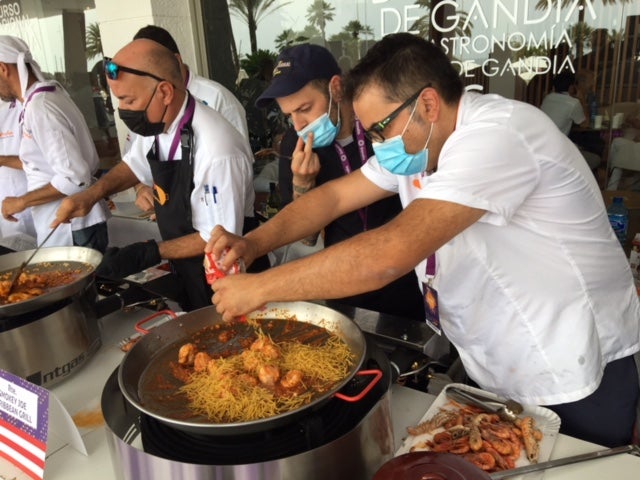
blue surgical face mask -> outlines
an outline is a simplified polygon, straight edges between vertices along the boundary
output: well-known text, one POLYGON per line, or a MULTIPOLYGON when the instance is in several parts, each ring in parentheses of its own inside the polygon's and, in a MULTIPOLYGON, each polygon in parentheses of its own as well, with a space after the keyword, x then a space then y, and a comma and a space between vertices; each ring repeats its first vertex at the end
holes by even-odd
POLYGON ((433 122, 431 125, 431 129, 424 148, 415 154, 410 154, 406 152, 405 146, 402 138, 411 121, 417 106, 416 102, 408 121, 401 134, 381 142, 374 142, 372 145, 375 155, 380 165, 391 173, 406 176, 420 173, 426 170, 428 159, 428 145, 433 129, 433 122))
POLYGON ((301 130, 296 133, 306 142, 309 133, 313 133, 313 148, 319 148, 331 145, 334 141, 340 128, 340 106, 338 103, 338 120, 336 125, 333 124, 330 118, 332 99, 331 90, 329 90, 330 95, 329 102, 329 110, 301 130))

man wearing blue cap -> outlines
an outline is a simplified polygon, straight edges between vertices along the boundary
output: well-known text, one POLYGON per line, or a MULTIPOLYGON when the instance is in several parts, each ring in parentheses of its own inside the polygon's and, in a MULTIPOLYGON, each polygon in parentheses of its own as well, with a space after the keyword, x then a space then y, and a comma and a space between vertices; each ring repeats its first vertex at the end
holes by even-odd
MULTIPOLYGON (((302 44, 285 49, 278 57, 270 84, 256 101, 256 107, 265 108, 275 99, 283 114, 289 118, 292 128, 285 133, 280 146, 279 185, 283 204, 287 204, 317 186, 338 178, 360 168, 373 154, 370 141, 365 138, 364 130, 355 117, 352 106, 343 96, 341 71, 335 59, 327 49, 314 44, 302 44)), ((381 289, 347 298, 339 299, 341 303, 395 315, 421 320, 423 313, 423 304, 414 273, 410 273, 381 289)), ((378 227, 397 215, 402 210, 398 196, 394 196, 338 218, 324 228, 324 243, 327 247, 367 230, 378 227)), ((305 240, 309 244, 316 244, 317 234, 305 240)))

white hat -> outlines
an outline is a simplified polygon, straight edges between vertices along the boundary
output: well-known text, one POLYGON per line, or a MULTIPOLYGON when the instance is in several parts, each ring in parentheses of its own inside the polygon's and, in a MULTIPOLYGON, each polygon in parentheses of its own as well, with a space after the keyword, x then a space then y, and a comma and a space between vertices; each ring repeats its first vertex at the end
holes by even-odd
POLYGON ((17 37, 6 35, 0 35, 0 62, 16 64, 19 76, 21 92, 23 99, 27 88, 28 78, 28 70, 26 64, 30 64, 34 74, 39 81, 45 80, 38 64, 32 57, 30 50, 26 43, 21 39, 17 37))

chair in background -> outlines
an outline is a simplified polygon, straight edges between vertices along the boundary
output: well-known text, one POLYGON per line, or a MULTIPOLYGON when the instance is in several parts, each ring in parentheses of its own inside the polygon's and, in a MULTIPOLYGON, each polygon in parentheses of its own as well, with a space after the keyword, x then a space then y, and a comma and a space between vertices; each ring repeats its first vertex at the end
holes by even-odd
POLYGON ((618 190, 621 179, 624 171, 629 171, 640 172, 640 143, 627 138, 621 137, 613 139, 610 147, 609 158, 609 167, 610 173, 606 189, 609 190, 618 190))

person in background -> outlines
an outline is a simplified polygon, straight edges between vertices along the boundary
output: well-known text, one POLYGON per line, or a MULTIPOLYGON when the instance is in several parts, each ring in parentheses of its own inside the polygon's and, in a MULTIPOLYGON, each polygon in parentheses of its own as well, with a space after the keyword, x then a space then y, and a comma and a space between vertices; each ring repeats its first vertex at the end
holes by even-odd
MULTIPOLYGON (((0 204, 5 197, 18 197, 25 194, 28 190, 26 177, 22 168, 22 164, 18 156, 21 137, 20 115, 21 109, 17 101, 3 102, 0 106, 0 204)), ((14 214, 15 221, 11 221, 0 217, 0 239, 4 240, 17 235, 25 235, 32 237, 34 242, 36 235, 30 209, 27 209, 19 213, 14 214)))
MULTIPOLYGON (((545 96, 540 107, 551 119, 565 135, 569 136, 573 126, 576 125, 583 127, 588 127, 589 123, 589 119, 585 114, 583 106, 580 100, 574 96, 576 91, 576 83, 575 76, 570 70, 564 70, 556 75, 553 80, 553 91, 545 96)), ((581 153, 587 162, 593 173, 601 163, 601 159, 597 154, 580 149, 581 153)))
POLYGON ((168 259, 177 278, 176 299, 185 312, 210 305, 210 289, 206 283, 203 265, 203 250, 210 231, 216 225, 223 225, 230 231, 242 233, 246 217, 253 217, 252 156, 247 140, 219 113, 197 101, 185 88, 178 60, 170 50, 152 40, 138 39, 127 44, 113 58, 104 60, 110 90, 119 101, 118 114, 127 127, 146 141, 134 143, 136 150, 130 150, 120 162, 83 193, 65 199, 55 217, 54 226, 85 213, 98 199, 129 188, 144 178, 154 184, 154 207, 163 242, 139 242, 120 248, 109 248, 97 270, 98 275, 119 279, 157 264, 163 259, 168 259))
MULTIPOLYGON (((167 48, 175 55, 179 62, 185 88, 198 100, 217 111, 239 131, 245 138, 249 139, 249 132, 244 107, 231 91, 216 81, 197 75, 189 69, 188 65, 183 62, 177 44, 171 34, 164 28, 153 25, 148 25, 140 29, 132 39, 147 39, 152 40, 167 48)), ((142 182, 134 187, 136 198, 135 204, 142 210, 148 212, 153 210, 153 192, 151 184, 142 182)), ((133 145, 137 142, 141 142, 147 151, 153 139, 142 137, 130 132, 124 147, 125 156, 129 150, 136 151, 140 149, 140 145, 133 145)))
POLYGON ((572 128, 569 137, 581 150, 595 154, 602 159, 606 145, 599 130, 591 130, 592 124, 590 126, 591 110, 595 108, 597 114, 598 108, 596 101, 596 94, 594 90, 595 84, 595 75, 592 70, 584 69, 576 72, 575 96, 581 103, 586 120, 582 125, 572 128))
MULTIPOLYGON (((302 44, 285 49, 278 57, 272 81, 256 101, 257 107, 266 108, 275 100, 283 114, 290 119, 291 127, 284 135, 280 145, 279 183, 283 205, 301 197, 314 188, 359 169, 373 154, 370 141, 365 137, 362 126, 355 117, 352 106, 343 93, 341 71, 334 57, 326 48, 311 44, 302 44)), ((341 298, 340 302, 349 305, 420 320, 422 316, 422 298, 412 271, 376 291, 341 298)), ((402 209, 398 196, 391 196, 361 209, 341 216, 324 227, 324 245, 328 247, 369 229, 375 229, 395 217, 402 209)), ((319 233, 314 233, 305 243, 315 245, 319 233)))
POLYGON ((634 356, 640 349, 640 305, 628 261, 610 226, 600 190, 579 152, 539 108, 496 95, 466 92, 456 69, 438 45, 405 32, 382 37, 347 75, 345 92, 372 141, 375 154, 362 168, 308 192, 243 239, 215 227, 205 250, 218 257, 229 248, 221 264, 225 269, 240 256, 249 264, 254 256, 312 233, 337 217, 399 192, 405 209, 391 221, 307 257, 257 274, 231 275, 213 282, 213 302, 225 321, 251 311, 267 302, 334 298, 377 289, 415 267, 425 295, 425 318, 436 328, 440 328, 456 348, 468 376, 483 389, 525 404, 547 406, 561 417, 560 432, 609 447, 631 443, 640 389, 634 356))
MULTIPOLYGON (((15 215, 30 207, 39 245, 50 232, 50 224, 63 198, 85 190, 91 185, 99 168, 99 159, 88 127, 80 111, 60 84, 54 81, 45 81, 38 65, 33 59, 26 43, 17 37, 0 35, 0 98, 5 101, 18 101, 22 103, 22 136, 18 155, 22 163, 28 184, 28 191, 22 195, 6 197, 2 203, 2 215, 7 220, 16 220, 15 215)), ((99 199, 93 207, 68 224, 60 225, 47 242, 47 246, 85 246, 104 252, 108 243, 108 234, 106 222, 109 212, 105 200, 99 199)))

